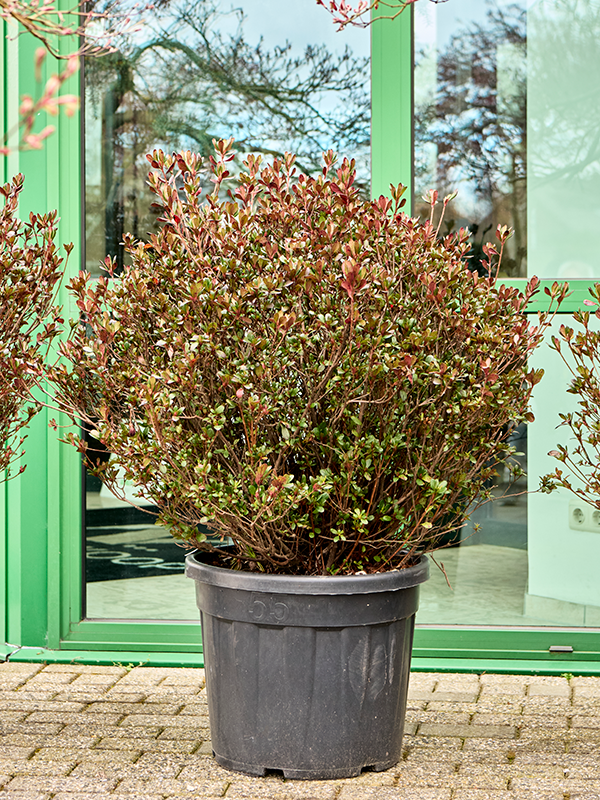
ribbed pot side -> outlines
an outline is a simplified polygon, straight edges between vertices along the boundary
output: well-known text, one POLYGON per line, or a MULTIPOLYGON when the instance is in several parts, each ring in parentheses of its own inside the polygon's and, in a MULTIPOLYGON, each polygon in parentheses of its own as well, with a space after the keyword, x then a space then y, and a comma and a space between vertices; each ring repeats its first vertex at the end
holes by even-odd
POLYGON ((198 552, 186 558, 186 574, 195 580, 197 603, 200 610, 212 746, 216 762, 229 769, 260 776, 271 770, 280 770, 287 779, 329 779, 356 776, 365 768, 385 770, 400 760, 414 625, 419 586, 429 576, 426 557, 409 569, 373 575, 338 577, 273 576, 224 569, 203 564, 198 552))

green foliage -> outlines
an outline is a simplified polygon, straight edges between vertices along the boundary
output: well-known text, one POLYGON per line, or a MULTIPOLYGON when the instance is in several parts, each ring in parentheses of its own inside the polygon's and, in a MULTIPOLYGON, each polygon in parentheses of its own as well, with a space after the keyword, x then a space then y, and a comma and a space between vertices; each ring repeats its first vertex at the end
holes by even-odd
MULTIPOLYGON (((28 395, 35 382, 35 374, 41 370, 44 357, 62 322, 54 302, 56 289, 62 273, 62 259, 54 242, 57 225, 57 212, 44 215, 31 214, 28 221, 22 222, 18 216, 18 199, 23 186, 23 177, 20 173, 11 182, 0 187, 1 202, 0 215, 0 471, 9 470, 4 477, 10 477, 12 464, 22 455, 23 429, 39 409, 39 404, 28 395)), ((17 472, 23 472, 23 464, 17 472)))
MULTIPOLYGON (((58 403, 75 421, 82 420, 113 455, 101 477, 117 491, 122 474, 160 508, 160 520, 188 545, 212 549, 197 527, 206 523, 220 536, 233 538, 238 563, 267 571, 303 574, 370 572, 402 567, 463 523, 465 507, 489 495, 495 465, 511 451, 505 440, 511 426, 530 419, 529 395, 542 373, 527 369, 527 357, 540 342, 548 320, 543 314, 531 328, 523 312, 539 282, 531 280, 524 294, 471 272, 465 256, 469 246, 465 230, 440 241, 431 222, 422 223, 402 213, 404 187, 392 188, 392 197, 364 203, 354 185, 354 164, 346 160, 337 168, 332 152, 325 154, 322 174, 316 178, 297 173, 291 154, 263 169, 259 158, 249 156, 235 192, 223 200, 231 142, 219 142, 209 168, 215 191, 201 201, 202 163, 199 155, 152 153, 149 183, 160 207, 162 228, 148 243, 124 238, 132 264, 118 275, 107 258, 109 274, 95 283, 83 272, 70 284, 85 323, 75 322, 53 375, 58 403)), ((73 434, 70 440, 84 453, 87 445, 73 434)), ((497 271, 495 250, 488 248, 491 269, 497 271)))
POLYGON ((577 443, 570 449, 563 445, 548 453, 567 467, 567 472, 557 466, 553 473, 543 476, 541 480, 541 490, 549 493, 559 487, 565 488, 590 505, 600 508, 600 344, 600 332, 592 324, 595 319, 600 319, 600 283, 588 289, 593 300, 584 300, 585 305, 598 307, 595 312, 578 311, 573 314, 573 320, 581 326, 578 330, 566 325, 560 325, 559 336, 552 336, 552 347, 560 356, 573 377, 567 391, 578 397, 578 408, 575 412, 560 414, 561 426, 567 426, 577 443))

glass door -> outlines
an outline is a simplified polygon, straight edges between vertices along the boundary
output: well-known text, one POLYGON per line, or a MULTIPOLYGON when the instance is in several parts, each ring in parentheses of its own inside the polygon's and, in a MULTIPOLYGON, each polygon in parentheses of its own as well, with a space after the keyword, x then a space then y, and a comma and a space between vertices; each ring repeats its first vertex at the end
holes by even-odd
MULTIPOLYGON (((329 15, 312 0, 301 0, 288 15, 278 0, 246 0, 237 7, 201 0, 195 3, 166 2, 147 12, 145 27, 122 44, 119 52, 85 64, 85 267, 96 277, 106 256, 114 256, 121 267, 126 261, 121 242, 125 231, 145 239, 157 225, 146 181, 148 165, 145 155, 157 147, 165 150, 192 149, 206 156, 212 153, 212 139, 233 137, 239 154, 260 153, 268 160, 287 151, 297 152, 299 168, 310 173, 320 169, 321 154, 331 148, 356 160, 359 184, 366 198, 370 190, 370 38, 367 30, 350 29, 338 34, 329 15)), ((185 551, 173 541, 168 531, 154 525, 153 510, 131 486, 123 486, 125 499, 117 500, 96 478, 85 475, 85 616, 89 619, 198 620, 193 584, 183 576, 185 551)), ((94 457, 105 461, 111 456, 92 438, 94 457)))
MULTIPOLYGON (((424 212, 421 194, 436 188, 442 196, 457 192, 447 209, 443 231, 470 228, 472 268, 484 272, 481 262, 483 244, 494 239, 497 226, 504 223, 514 229, 500 276, 511 282, 535 275, 543 279, 568 279, 575 287, 600 275, 596 238, 600 207, 600 91, 596 78, 600 64, 600 3, 596 0, 454 0, 443 4, 419 3, 415 5, 414 87, 414 159, 415 211, 424 212)), ((513 457, 529 476, 513 482, 508 464, 497 464, 496 498, 473 513, 469 522, 436 558, 444 570, 433 569, 430 581, 423 589, 418 621, 421 625, 600 627, 600 587, 596 577, 600 559, 600 522, 563 492, 549 496, 536 493, 540 475, 552 471, 557 463, 546 454, 566 439, 564 429, 556 431, 560 413, 570 411, 575 400, 566 393, 568 374, 557 355, 544 344, 533 358, 533 365, 544 368, 546 375, 536 390, 533 404, 536 422, 506 432, 517 451, 513 457)), ((578 292, 563 307, 562 312, 573 311, 578 292)))

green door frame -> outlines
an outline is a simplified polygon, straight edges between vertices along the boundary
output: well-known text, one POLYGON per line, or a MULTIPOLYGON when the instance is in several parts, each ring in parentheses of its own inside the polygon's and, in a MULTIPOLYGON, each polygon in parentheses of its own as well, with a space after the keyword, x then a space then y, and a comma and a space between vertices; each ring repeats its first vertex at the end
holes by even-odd
MULTIPOLYGON (((203 665, 200 629, 198 623, 143 621, 81 620, 82 564, 81 504, 82 489, 79 454, 59 441, 47 424, 54 414, 46 409, 34 421, 26 445, 27 468, 22 476, 0 486, 0 575, 4 612, 0 617, 3 634, 0 655, 15 661, 42 661, 98 663, 140 663, 160 665, 203 665)), ((419 670, 600 674, 600 645, 595 630, 539 629, 442 628, 424 627, 416 629, 413 668, 419 670), (549 653, 551 645, 571 646, 573 653, 549 653)), ((391 183, 405 182, 412 191, 412 14, 409 9, 394 21, 378 20, 372 27, 372 168, 374 196, 387 192, 391 183)), ((79 119, 60 116, 56 122, 57 130, 41 151, 13 152, 3 163, 4 178, 22 170, 27 178, 21 206, 22 213, 60 208, 60 242, 76 242, 67 271, 72 275, 80 269, 82 228, 81 131, 79 119)), ((24 36, 15 41, 0 41, 0 86, 4 94, 4 125, 15 119, 19 95, 34 92, 33 55, 36 44, 24 36)), ((578 308, 586 294, 587 282, 579 282, 564 311, 578 308)), ((63 287, 63 298, 70 316, 76 316, 63 287)), ((79 76, 73 77, 68 91, 79 90, 79 76)))

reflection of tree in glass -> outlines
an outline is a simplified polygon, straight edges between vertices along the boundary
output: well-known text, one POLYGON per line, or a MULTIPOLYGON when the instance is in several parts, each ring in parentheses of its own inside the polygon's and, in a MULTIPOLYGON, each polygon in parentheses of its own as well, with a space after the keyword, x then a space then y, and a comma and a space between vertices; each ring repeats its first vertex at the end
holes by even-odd
POLYGON ((253 47, 243 39, 244 16, 241 11, 221 14, 211 2, 176 0, 151 13, 143 30, 113 54, 90 62, 86 69, 88 113, 102 118, 102 185, 96 193, 90 185, 88 192, 88 216, 95 217, 96 227, 104 227, 105 253, 118 254, 125 229, 140 237, 155 226, 145 185, 147 166, 145 154, 158 146, 170 150, 185 148, 207 155, 212 151, 212 138, 235 138, 235 148, 242 153, 263 153, 268 157, 288 151, 298 152, 298 168, 309 173, 319 169, 322 152, 330 148, 357 159, 362 190, 368 195, 370 130, 370 108, 368 59, 355 57, 348 48, 340 55, 334 55, 324 46, 308 46, 300 57, 295 55, 289 42, 268 51, 262 42, 253 47))
POLYGON ((524 273, 526 249, 526 13, 521 5, 513 4, 487 12, 485 23, 472 23, 453 34, 445 50, 437 53, 437 63, 432 64, 436 54, 425 48, 416 56, 417 82, 420 70, 435 71, 436 89, 425 96, 415 109, 415 179, 417 196, 435 186, 442 196, 458 189, 458 197, 449 206, 445 219, 450 227, 468 226, 472 232, 474 267, 481 260, 483 243, 494 241, 497 224, 507 224, 515 230, 515 235, 508 245, 503 267, 503 274, 520 275, 524 273))

